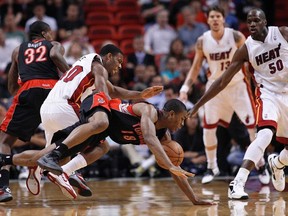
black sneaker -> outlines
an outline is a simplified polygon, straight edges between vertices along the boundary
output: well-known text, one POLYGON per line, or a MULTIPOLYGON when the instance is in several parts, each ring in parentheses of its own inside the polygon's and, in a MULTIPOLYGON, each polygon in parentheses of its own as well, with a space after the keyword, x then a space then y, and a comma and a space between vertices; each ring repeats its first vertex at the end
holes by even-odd
POLYGON ((12 200, 13 198, 10 188, 7 186, 2 187, 4 188, 0 188, 0 202, 7 202, 12 200))
POLYGON ((92 192, 90 188, 87 185, 83 177, 81 177, 83 176, 77 173, 73 173, 75 174, 70 175, 69 179, 68 179, 70 184, 73 186, 78 188, 78 194, 85 197, 92 196, 92 192))
POLYGON ((63 170, 60 165, 58 165, 59 160, 61 156, 61 153, 58 151, 53 151, 43 156, 39 159, 37 160, 37 164, 43 169, 53 173, 53 174, 57 175, 61 175, 63 172, 63 170))

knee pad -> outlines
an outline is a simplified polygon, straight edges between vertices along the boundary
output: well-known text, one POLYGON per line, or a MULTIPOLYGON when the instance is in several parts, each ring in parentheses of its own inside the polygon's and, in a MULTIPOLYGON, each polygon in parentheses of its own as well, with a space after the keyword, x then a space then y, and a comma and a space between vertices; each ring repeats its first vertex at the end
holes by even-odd
POLYGON ((246 151, 244 158, 244 160, 249 160, 253 161, 255 165, 256 165, 264 154, 265 150, 272 140, 273 134, 272 130, 266 128, 259 131, 256 138, 249 146, 246 151))
POLYGON ((209 129, 205 129, 204 127, 203 132, 203 139, 205 147, 208 147, 217 145, 217 139, 216 132, 217 128, 209 129))

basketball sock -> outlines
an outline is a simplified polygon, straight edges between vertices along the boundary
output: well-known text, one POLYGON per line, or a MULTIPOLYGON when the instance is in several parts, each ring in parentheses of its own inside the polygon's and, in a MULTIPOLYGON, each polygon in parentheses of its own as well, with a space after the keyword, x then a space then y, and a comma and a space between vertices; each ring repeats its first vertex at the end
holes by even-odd
POLYGON ((242 182, 246 183, 247 180, 249 175, 250 171, 246 169, 241 167, 238 172, 234 180, 242 181, 242 182))
POLYGON ((214 148, 216 149, 210 150, 204 150, 206 151, 207 163, 207 168, 209 169, 213 169, 217 167, 218 167, 217 164, 217 147, 214 148))
POLYGON ((75 171, 87 166, 87 163, 84 157, 80 154, 79 154, 76 156, 70 161, 66 164, 62 166, 63 171, 69 176, 74 172, 75 172, 75 171))
POLYGON ((3 188, 5 186, 9 186, 9 184, 10 172, 8 170, 4 169, 0 170, 0 188, 3 188))
POLYGON ((273 161, 276 167, 280 169, 283 168, 283 167, 288 165, 288 151, 285 149, 283 149, 280 153, 278 157, 276 157, 273 161))
POLYGON ((62 143, 60 144, 54 149, 60 152, 61 153, 62 153, 68 150, 68 147, 64 144, 62 143))
POLYGON ((151 156, 147 159, 142 162, 141 165, 144 170, 147 170, 150 166, 154 165, 156 161, 155 162, 155 158, 153 154, 152 156, 151 156))
POLYGON ((216 128, 210 129, 205 129, 204 127, 203 134, 203 138, 205 147, 205 151, 207 159, 207 168, 209 169, 213 169, 218 167, 217 164, 217 141, 216 132, 216 128))

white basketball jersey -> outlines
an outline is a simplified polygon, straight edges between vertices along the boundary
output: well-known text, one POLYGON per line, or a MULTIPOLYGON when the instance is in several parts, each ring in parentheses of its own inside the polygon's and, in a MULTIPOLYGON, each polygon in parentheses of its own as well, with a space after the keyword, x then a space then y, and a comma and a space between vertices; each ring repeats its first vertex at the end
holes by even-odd
POLYGON ((95 79, 93 74, 91 70, 93 61, 96 56, 102 61, 101 57, 97 53, 88 54, 83 56, 73 64, 71 68, 66 72, 56 84, 50 92, 46 100, 49 101, 53 100, 54 101, 64 100, 68 100, 73 103, 79 103, 81 99, 82 94, 90 87, 94 84, 95 79))
POLYGON ((247 48, 250 62, 255 70, 254 72, 254 76, 258 86, 266 89, 270 91, 279 93, 284 92, 288 92, 288 46, 287 42, 283 37, 281 33, 277 27, 272 26, 268 28, 268 34, 266 37, 264 42, 253 40, 251 36, 248 37, 245 43, 247 48))
MULTIPOLYGON (((216 41, 212 36, 211 31, 208 31, 203 34, 203 52, 207 60, 211 74, 208 78, 209 82, 215 80, 222 75, 225 70, 227 69, 230 64, 234 54, 236 52, 237 48, 233 33, 233 29, 227 28, 224 29, 224 34, 220 41, 216 41)), ((241 80, 243 80, 244 76, 242 69, 241 71, 235 75, 229 84, 230 85, 241 80)))

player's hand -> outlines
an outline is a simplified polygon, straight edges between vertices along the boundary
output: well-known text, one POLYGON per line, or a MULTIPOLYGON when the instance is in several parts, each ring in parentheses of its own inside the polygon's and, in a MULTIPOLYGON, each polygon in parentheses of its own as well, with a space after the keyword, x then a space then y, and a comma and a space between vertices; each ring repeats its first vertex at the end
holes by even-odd
POLYGON ((154 87, 150 87, 145 89, 141 92, 141 96, 143 99, 147 99, 156 95, 162 92, 164 88, 163 86, 152 86, 154 87))
POLYGON ((198 109, 195 105, 193 108, 188 111, 187 117, 189 118, 195 116, 198 111, 198 109))
POLYGON ((191 173, 184 170, 180 167, 172 166, 169 170, 169 172, 173 173, 174 175, 184 178, 193 177, 196 175, 193 173, 191 173))
POLYGON ((197 205, 215 205, 218 203, 211 201, 206 201, 199 199, 196 200, 192 202, 194 203, 192 204, 197 205))
POLYGON ((183 102, 187 102, 188 101, 188 97, 187 93, 183 92, 180 92, 179 95, 179 100, 181 100, 183 102))

